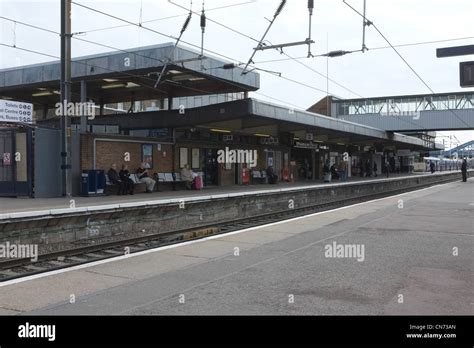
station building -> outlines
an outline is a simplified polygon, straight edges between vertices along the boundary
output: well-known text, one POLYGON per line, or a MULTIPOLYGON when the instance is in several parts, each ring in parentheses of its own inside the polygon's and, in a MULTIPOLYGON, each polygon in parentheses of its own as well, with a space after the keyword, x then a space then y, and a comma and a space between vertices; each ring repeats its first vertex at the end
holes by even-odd
MULTIPOLYGON (((205 186, 243 185, 244 163, 218 162, 218 151, 245 150, 256 151, 258 155, 255 165, 251 170, 252 182, 264 182, 260 175, 271 165, 279 179, 286 181, 315 181, 323 179, 323 165, 328 159, 332 164, 341 161, 344 154, 349 157, 349 175, 359 175, 357 168, 365 161, 378 161, 380 172, 384 156, 402 149, 406 151, 426 151, 434 149, 422 139, 326 116, 319 112, 304 111, 249 98, 249 93, 260 89, 259 75, 255 72, 245 72, 231 63, 203 55, 172 43, 77 58, 72 61, 72 91, 70 101, 74 103, 94 103, 94 115, 70 117, 69 143, 74 195, 78 195, 82 171, 94 169, 108 170, 111 164, 127 164, 132 173, 143 162, 147 162, 152 173, 177 173, 187 164, 202 176, 205 186)), ((0 164, 0 195, 42 197, 61 197, 61 154, 60 117, 57 111, 59 100, 60 62, 41 64, 0 70, 0 100, 33 104, 32 120, 8 121, 0 118, 0 154, 4 159, 0 164), (22 155, 20 161, 4 160, 18 153, 22 155)))

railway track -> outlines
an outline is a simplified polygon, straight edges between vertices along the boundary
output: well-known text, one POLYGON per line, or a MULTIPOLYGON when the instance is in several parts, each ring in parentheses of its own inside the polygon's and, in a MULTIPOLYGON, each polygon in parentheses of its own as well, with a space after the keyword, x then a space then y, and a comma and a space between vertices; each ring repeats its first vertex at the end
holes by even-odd
POLYGON ((29 259, 14 259, 0 262, 0 283, 11 280, 33 275, 71 267, 152 249, 207 237, 214 235, 218 235, 249 228, 286 220, 329 210, 354 204, 391 196, 453 181, 453 178, 439 182, 426 184, 411 188, 398 189, 380 193, 373 194, 305 207, 270 213, 252 218, 238 219, 231 221, 192 229, 156 234, 95 245, 89 245, 43 255, 39 255, 38 260, 34 263, 29 259))

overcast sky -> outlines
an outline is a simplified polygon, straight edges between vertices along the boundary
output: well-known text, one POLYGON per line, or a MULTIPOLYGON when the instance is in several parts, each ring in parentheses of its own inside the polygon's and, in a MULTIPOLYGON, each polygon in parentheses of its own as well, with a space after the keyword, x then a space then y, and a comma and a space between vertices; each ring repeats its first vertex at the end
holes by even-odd
MULTIPOLYGON (((459 61, 474 60, 472 56, 438 59, 435 48, 461 45, 474 44, 474 0, 367 0, 367 15, 394 45, 440 40, 472 37, 464 40, 397 48, 404 57, 435 92, 474 91, 459 88, 459 61)), ((329 82, 329 93, 345 98, 366 97, 389 95, 423 94, 430 92, 391 49, 374 49, 388 45, 373 28, 367 28, 366 42, 369 52, 356 53, 329 60, 329 77, 358 95, 329 82)), ((253 97, 281 104, 293 105, 305 109, 326 95, 326 79, 294 61, 258 63, 287 57, 275 51, 257 52, 254 60, 260 68, 280 72, 283 76, 313 87, 309 88, 266 73, 261 72, 261 90, 253 97), (276 98, 269 99, 261 94, 276 98)), ((313 54, 321 54, 331 50, 356 50, 362 47, 362 19, 340 0, 315 0, 313 23, 313 54)), ((169 35, 177 37, 188 12, 164 0, 72 0, 136 23, 178 15, 182 16, 150 22, 143 25, 169 35)), ((264 17, 271 19, 281 0, 204 0, 207 9, 235 4, 241 5, 206 12, 208 17, 259 40, 269 23, 264 17)), ((59 0, 0 0, 0 15, 56 31, 60 31, 59 0)), ((276 20, 266 39, 273 44, 302 41, 308 37, 308 21, 307 0, 288 0, 281 14, 276 20)), ((0 43, 22 47, 56 56, 60 54, 59 37, 51 34, 0 19, 0 43)), ((208 21, 204 47, 244 63, 249 59, 257 42, 208 21)), ((92 41, 124 49, 173 41, 160 35, 132 26, 89 32, 79 37, 92 41)), ((72 4, 72 32, 81 32, 121 25, 125 23, 72 4)), ((53 60, 50 58, 0 46, 0 68, 38 63, 53 60)), ((110 51, 104 47, 73 40, 73 57, 110 51)), ((194 16, 182 40, 200 46, 199 17, 194 16)), ((300 60, 326 76, 327 65, 325 57, 300 60)), ((286 53, 294 57, 306 57, 307 45, 285 49, 286 53)), ((457 138, 462 142, 474 139, 474 131, 456 133, 457 138)), ((363 0, 346 0, 357 9, 362 10, 363 0)), ((193 0, 193 9, 200 12, 203 0, 193 0)), ((186 8, 190 7, 190 0, 172 0, 186 8)))

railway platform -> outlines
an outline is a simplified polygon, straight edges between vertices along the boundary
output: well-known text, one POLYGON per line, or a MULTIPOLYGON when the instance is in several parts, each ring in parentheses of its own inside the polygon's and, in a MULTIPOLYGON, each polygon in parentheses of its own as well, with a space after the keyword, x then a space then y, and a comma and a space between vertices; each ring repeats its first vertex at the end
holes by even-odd
MULTIPOLYGON (((372 178, 351 177, 344 183, 338 181, 334 181, 330 183, 324 183, 321 181, 307 181, 288 183, 281 182, 275 185, 264 184, 248 185, 250 186, 239 185, 220 187, 216 186, 206 187, 202 190, 198 191, 190 191, 184 190, 155 192, 150 194, 140 193, 140 194, 120 196, 115 195, 88 197, 71 197, 74 201, 74 206, 78 208, 90 208, 103 206, 118 205, 127 203, 128 206, 139 205, 144 202, 157 201, 167 201, 171 199, 193 199, 197 198, 206 199, 222 195, 255 194, 259 192, 302 188, 309 187, 325 187, 377 181, 382 180, 387 180, 385 176, 371 177, 372 178)), ((66 209, 71 207, 71 199, 67 198, 23 198, 0 197, 0 220, 7 217, 13 213, 25 213, 18 216, 28 216, 29 213, 34 214, 45 213, 52 210, 66 209)), ((391 174, 388 180, 410 177, 417 177, 425 175, 431 175, 426 173, 415 173, 411 174, 391 174)), ((432 175, 439 175, 448 172, 438 172, 432 175)))
POLYGON ((31 277, 0 283, 0 314, 7 315, 29 314, 34 315, 212 315, 248 314, 259 315, 365 315, 369 314, 402 315, 472 315, 474 308, 474 256, 472 252, 474 248, 474 178, 465 183, 458 181, 296 218, 289 220, 115 258, 31 277), (359 246, 354 254, 327 252, 333 246, 359 246))

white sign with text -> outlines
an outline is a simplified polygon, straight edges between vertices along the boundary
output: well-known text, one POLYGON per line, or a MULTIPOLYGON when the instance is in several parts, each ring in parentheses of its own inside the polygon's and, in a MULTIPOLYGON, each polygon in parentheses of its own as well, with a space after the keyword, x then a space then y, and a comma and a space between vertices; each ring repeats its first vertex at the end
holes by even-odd
POLYGON ((33 104, 29 103, 18 102, 0 99, 0 122, 26 123, 33 123, 33 104))

